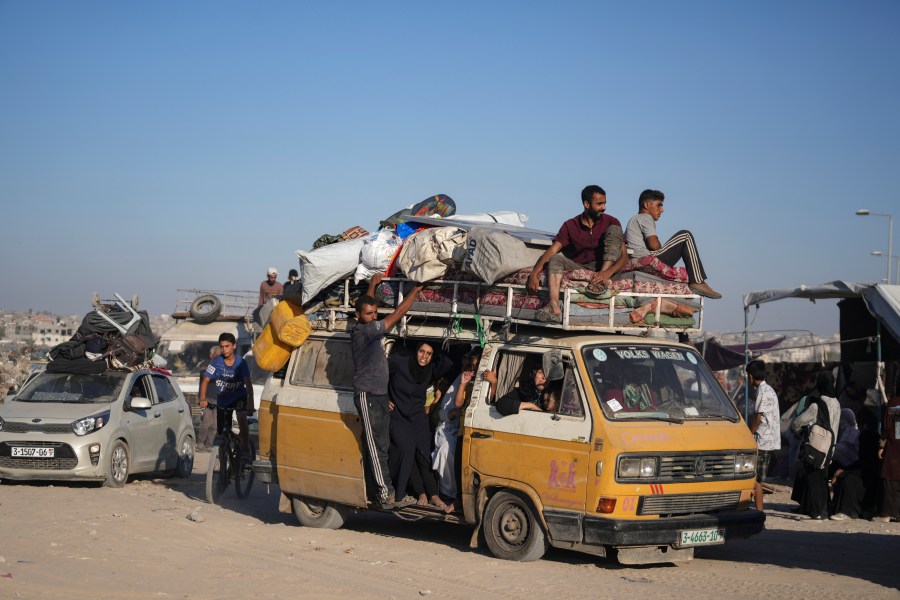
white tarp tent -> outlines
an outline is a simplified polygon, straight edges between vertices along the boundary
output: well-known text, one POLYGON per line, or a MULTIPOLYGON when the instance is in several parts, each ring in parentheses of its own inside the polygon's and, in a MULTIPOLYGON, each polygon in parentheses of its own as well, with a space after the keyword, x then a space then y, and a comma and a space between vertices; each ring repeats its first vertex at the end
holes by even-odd
POLYGON ((753 306, 785 298, 805 298, 813 301, 820 299, 862 298, 873 317, 889 330, 894 338, 900 340, 900 285, 860 284, 841 281, 834 281, 816 286, 801 285, 795 288, 784 288, 756 291, 745 294, 743 298, 745 313, 753 306))
MULTIPOLYGON (((881 342, 880 327, 885 328, 895 340, 900 340, 900 285, 860 284, 837 280, 816 286, 801 285, 794 288, 782 288, 749 292, 743 296, 745 320, 744 334, 745 340, 745 349, 749 347, 749 329, 748 320, 750 307, 785 298, 804 298, 813 301, 820 299, 833 299, 862 298, 868 310, 875 320, 879 328, 877 342, 878 367, 875 387, 880 391, 883 404, 887 401, 884 386, 884 363, 881 357, 881 342)), ((745 356, 749 357, 749 353, 745 350, 745 356)))

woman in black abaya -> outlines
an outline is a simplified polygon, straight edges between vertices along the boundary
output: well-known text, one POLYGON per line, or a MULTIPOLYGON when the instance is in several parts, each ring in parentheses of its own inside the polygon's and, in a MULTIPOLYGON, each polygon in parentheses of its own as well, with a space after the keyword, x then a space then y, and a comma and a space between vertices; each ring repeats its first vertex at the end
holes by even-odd
POLYGON ((426 391, 436 379, 447 373, 452 366, 452 361, 439 354, 436 358, 433 346, 426 342, 420 342, 413 353, 399 352, 389 358, 390 379, 388 392, 391 405, 389 465, 393 482, 398 497, 402 497, 410 486, 420 505, 431 505, 444 510, 450 509, 440 498, 437 478, 431 467, 431 434, 425 409, 426 391))

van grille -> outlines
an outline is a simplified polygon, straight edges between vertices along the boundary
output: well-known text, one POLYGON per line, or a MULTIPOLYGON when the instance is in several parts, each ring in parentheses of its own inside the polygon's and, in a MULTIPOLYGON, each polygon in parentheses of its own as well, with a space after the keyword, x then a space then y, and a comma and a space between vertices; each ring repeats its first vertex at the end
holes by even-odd
POLYGON ((701 454, 679 454, 660 457, 660 463, 659 482, 675 482, 697 480, 722 480, 734 478, 734 454, 709 453, 701 454))
MULTIPOLYGON (((624 478, 617 476, 616 481, 621 482, 632 482, 645 484, 654 483, 690 483, 744 479, 753 479, 756 475, 755 471, 736 475, 734 466, 735 452, 719 452, 689 452, 668 454, 650 453, 632 453, 620 455, 619 460, 623 458, 657 457, 659 461, 659 471, 657 477, 624 478)), ((748 449, 747 453, 755 452, 748 449)))
POLYGON ((642 497, 638 509, 638 515, 671 515, 701 513, 728 510, 737 510, 740 498, 740 491, 732 492, 701 494, 662 495, 646 496, 642 497))
POLYGON ((55 470, 70 470, 76 468, 78 460, 71 445, 59 442, 32 442, 0 443, 0 467, 8 469, 55 470), (10 445, 22 447, 52 447, 56 449, 54 458, 13 458, 11 454, 10 445))

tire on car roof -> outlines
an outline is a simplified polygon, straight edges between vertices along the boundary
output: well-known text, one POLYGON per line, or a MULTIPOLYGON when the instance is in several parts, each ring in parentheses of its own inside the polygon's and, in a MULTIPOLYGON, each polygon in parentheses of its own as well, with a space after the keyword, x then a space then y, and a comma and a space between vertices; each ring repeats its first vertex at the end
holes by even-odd
POLYGON ((206 294, 196 298, 192 303, 190 309, 190 316, 196 322, 202 324, 212 323, 218 318, 222 310, 222 304, 220 299, 214 294, 206 294))

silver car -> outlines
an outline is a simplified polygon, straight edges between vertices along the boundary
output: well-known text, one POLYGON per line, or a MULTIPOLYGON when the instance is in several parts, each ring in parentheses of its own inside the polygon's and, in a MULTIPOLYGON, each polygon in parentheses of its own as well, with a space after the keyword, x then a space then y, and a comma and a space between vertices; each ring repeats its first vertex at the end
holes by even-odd
POLYGON ((190 409, 176 381, 162 373, 146 371, 128 372, 108 371, 100 375, 44 372, 31 379, 15 396, 0 407, 0 479, 19 480, 98 480, 111 487, 122 487, 131 473, 172 472, 181 477, 189 477, 193 467, 195 441, 190 409))

